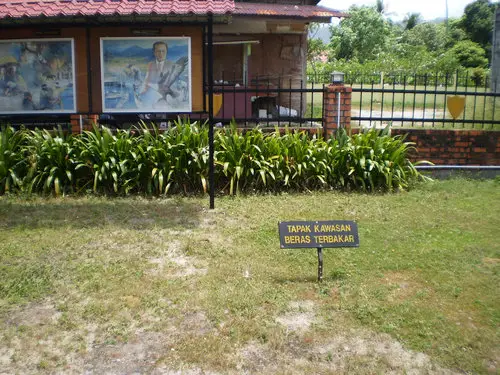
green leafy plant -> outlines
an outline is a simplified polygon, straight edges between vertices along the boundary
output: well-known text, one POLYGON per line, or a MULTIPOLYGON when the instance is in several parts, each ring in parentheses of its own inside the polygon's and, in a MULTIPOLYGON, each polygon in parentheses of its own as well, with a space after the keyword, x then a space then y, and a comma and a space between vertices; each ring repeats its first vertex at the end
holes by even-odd
POLYGON ((349 169, 344 172, 343 185, 349 184, 356 188, 373 191, 380 189, 388 190, 408 188, 411 181, 415 179, 422 178, 412 163, 408 160, 408 153, 414 148, 413 143, 404 142, 404 136, 390 136, 390 125, 382 130, 370 129, 349 137, 345 134, 345 130, 340 130, 339 138, 342 139, 341 154, 342 163, 336 165, 344 165, 349 169))
POLYGON ((99 128, 95 125, 92 131, 85 131, 77 140, 78 147, 81 149, 80 160, 76 168, 78 169, 85 168, 89 170, 92 176, 94 192, 111 193, 117 194, 130 192, 136 185, 136 170, 130 156, 133 151, 134 144, 133 135, 130 130, 118 130, 114 135, 110 129, 105 127, 99 128))
POLYGON ((26 172, 26 162, 23 153, 25 142, 25 130, 16 131, 10 126, 5 126, 0 129, 0 194, 2 194, 22 187, 23 180, 23 176, 26 172))
POLYGON ((57 131, 51 132, 47 130, 39 130, 29 131, 27 135, 29 155, 28 154, 29 166, 28 178, 29 180, 29 192, 49 193, 53 193, 57 196, 73 191, 76 183, 75 169, 76 165, 75 160, 75 152, 73 138, 71 135, 66 135, 60 127, 57 131))
POLYGON ((184 191, 186 194, 189 190, 207 192, 209 147, 208 146, 208 127, 195 122, 191 124, 188 119, 179 119, 174 122, 175 126, 168 131, 166 135, 174 168, 172 175, 172 180, 178 191, 184 191))
MULTIPOLYGON (((259 166, 260 160, 259 154, 263 153, 258 143, 259 135, 259 130, 255 129, 249 131, 244 134, 239 132, 234 123, 232 123, 230 128, 217 132, 217 148, 218 150, 216 163, 222 168, 222 172, 229 182, 229 194, 232 195, 240 192, 249 182, 250 176, 255 176, 255 165, 259 166), (255 160, 256 156, 259 159, 255 160)), ((265 182, 265 177, 260 176, 265 182)))
MULTIPOLYGON (((96 193, 125 195, 135 193, 154 195, 201 193, 207 193, 209 166, 208 127, 179 118, 172 127, 162 132, 153 124, 140 123, 130 130, 112 130, 95 126, 93 130, 76 136, 67 135, 60 129, 56 131, 39 130, 16 133, 10 130, 2 135, 4 161, 3 178, 4 190, 14 184, 22 188, 22 181, 29 181, 29 191, 59 195, 79 191, 88 186, 96 193), (22 170, 25 155, 29 168, 22 170)), ((229 128, 217 130, 214 137, 215 155, 215 188, 231 195, 246 192, 308 191, 322 189, 354 189, 368 191, 379 191, 409 188, 413 180, 422 178, 407 156, 414 146, 401 136, 391 137, 389 128, 379 131, 373 129, 349 136, 344 129, 339 129, 335 136, 327 140, 293 129, 281 129, 268 133, 259 128, 246 131, 237 128, 234 121, 229 128)))
POLYGON ((137 169, 137 174, 140 186, 147 194, 166 194, 171 186, 171 176, 174 170, 166 137, 160 134, 157 127, 152 123, 151 127, 142 122, 137 126, 140 133, 136 142, 135 148, 130 155, 137 169))

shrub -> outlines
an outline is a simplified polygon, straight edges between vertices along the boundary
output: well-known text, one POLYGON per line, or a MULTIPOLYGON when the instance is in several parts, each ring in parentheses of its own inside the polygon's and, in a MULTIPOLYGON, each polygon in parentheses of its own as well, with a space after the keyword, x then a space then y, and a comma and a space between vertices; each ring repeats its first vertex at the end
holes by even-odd
POLYGON ((419 177, 419 174, 412 163, 408 159, 408 152, 413 148, 413 144, 409 142, 404 142, 404 136, 398 136, 392 137, 390 134, 390 128, 387 127, 383 130, 379 131, 372 129, 355 135, 347 141, 346 149, 349 154, 347 175, 352 177, 350 180, 354 187, 360 187, 364 190, 368 190, 373 191, 377 189, 404 189, 408 188, 410 182, 419 177))
POLYGON ((0 130, 0 194, 8 192, 22 187, 23 180, 22 178, 26 173, 26 161, 24 155, 23 147, 25 143, 25 130, 17 131, 17 132, 10 126, 3 126, 0 130))
MULTIPOLYGON (((82 191, 87 185, 94 193, 120 195, 135 193, 150 195, 165 195, 169 193, 206 193, 208 185, 208 126, 177 120, 172 128, 162 133, 153 125, 139 124, 133 129, 113 132, 103 126, 76 136, 66 135, 60 130, 53 132, 44 131, 16 132, 9 128, 0 132, 3 150, 2 179, 3 193, 13 186, 32 192, 58 195, 82 191), (26 155, 28 162, 23 164, 26 155)), ((380 132, 374 129, 350 136, 341 128, 336 136, 326 140, 321 137, 310 137, 306 132, 286 129, 283 135, 279 130, 268 134, 257 128, 243 132, 233 123, 229 128, 217 130, 214 137, 215 155, 215 188, 231 195, 241 192, 278 192, 288 190, 301 191, 319 189, 355 189, 369 191, 407 189, 412 181, 421 177, 407 157, 413 145, 400 136, 392 137, 388 128, 380 132)))
POLYGON ((202 125, 196 122, 192 124, 186 119, 183 120, 179 119, 173 123, 175 126, 164 133, 164 137, 170 151, 172 173, 171 180, 174 186, 176 192, 192 192, 207 191, 209 147, 208 146, 208 126, 202 125))
POLYGON ((30 131, 26 134, 29 165, 28 177, 29 185, 28 191, 48 193, 54 192, 56 196, 66 193, 73 192, 76 185, 75 174, 75 155, 72 135, 66 136, 60 128, 54 132, 50 132, 46 130, 40 130, 30 131))
POLYGON ((470 78, 474 85, 476 86, 480 86, 484 85, 487 77, 488 72, 485 68, 478 67, 470 69, 470 78))
POLYGON ((137 184, 137 165, 133 162, 134 142, 133 135, 130 130, 118 130, 114 135, 110 129, 105 127, 99 128, 95 126, 93 131, 84 131, 81 136, 75 138, 80 152, 78 165, 75 168, 81 169, 85 169, 85 172, 91 176, 93 184, 93 191, 107 194, 111 193, 118 194, 131 192, 137 184))

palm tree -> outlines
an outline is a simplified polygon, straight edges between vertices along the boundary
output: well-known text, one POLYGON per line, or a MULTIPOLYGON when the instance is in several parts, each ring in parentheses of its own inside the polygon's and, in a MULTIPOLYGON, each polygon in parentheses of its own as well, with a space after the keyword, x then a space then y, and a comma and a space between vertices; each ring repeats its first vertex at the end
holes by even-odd
POLYGON ((376 4, 375 7, 376 11, 380 14, 386 19, 390 18, 388 17, 394 14, 393 12, 388 12, 389 6, 389 4, 384 3, 384 0, 376 0, 376 4))
POLYGON ((378 13, 383 14, 384 14, 386 10, 385 7, 384 0, 376 0, 376 9, 378 13))
POLYGON ((410 30, 416 26, 421 20, 421 15, 418 13, 408 13, 405 17, 404 21, 403 21, 405 25, 405 30, 410 30))

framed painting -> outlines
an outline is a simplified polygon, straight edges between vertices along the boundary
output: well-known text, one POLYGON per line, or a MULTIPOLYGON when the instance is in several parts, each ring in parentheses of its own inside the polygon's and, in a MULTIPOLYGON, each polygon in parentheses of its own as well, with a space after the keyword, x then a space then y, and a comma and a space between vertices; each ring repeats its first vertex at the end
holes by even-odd
POLYGON ((22 40, 0 40, 0 114, 67 113, 76 113, 75 76, 74 51, 74 39, 24 39, 22 40))
POLYGON ((101 38, 101 83, 103 112, 114 113, 128 112, 141 113, 175 113, 190 112, 192 107, 191 78, 191 39, 187 37, 136 37, 134 38, 101 38))

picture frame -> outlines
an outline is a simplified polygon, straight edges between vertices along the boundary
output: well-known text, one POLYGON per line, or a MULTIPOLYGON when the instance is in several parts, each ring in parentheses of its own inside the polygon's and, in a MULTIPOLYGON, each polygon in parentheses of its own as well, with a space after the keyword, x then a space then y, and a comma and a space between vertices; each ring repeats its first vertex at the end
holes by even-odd
POLYGON ((75 113, 77 106, 76 99, 75 76, 74 38, 46 38, 44 39, 17 39, 0 41, 0 114, 43 114, 75 113))
POLYGON ((192 111, 191 43, 191 37, 106 37, 100 39, 101 63, 101 78, 102 112, 107 113, 187 113, 192 111))

